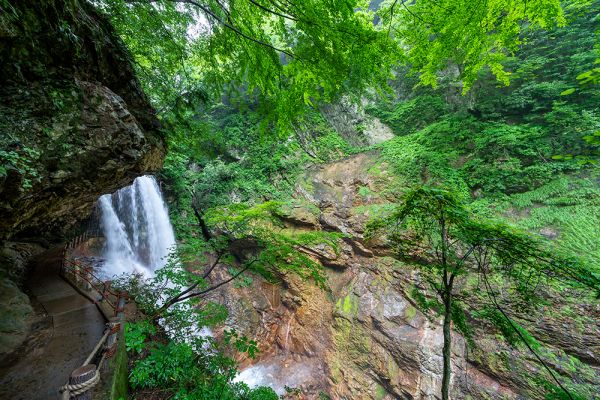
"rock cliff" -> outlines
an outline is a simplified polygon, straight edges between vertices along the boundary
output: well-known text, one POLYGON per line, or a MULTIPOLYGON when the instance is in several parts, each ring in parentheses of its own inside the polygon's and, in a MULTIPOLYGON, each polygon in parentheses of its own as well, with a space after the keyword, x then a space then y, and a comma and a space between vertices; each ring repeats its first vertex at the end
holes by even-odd
POLYGON ((136 176, 160 168, 163 159, 164 145, 158 121, 135 76, 129 53, 105 17, 97 13, 92 5, 84 0, 12 0, 0 2, 0 272, 3 297, 0 307, 12 309, 10 316, 2 310, 0 353, 5 353, 19 343, 27 331, 26 320, 30 309, 24 296, 19 295, 16 287, 24 273, 28 258, 51 243, 59 243, 76 231, 78 225, 91 214, 98 197, 130 183, 136 176), (6 287, 17 294, 5 300, 6 287))
MULTIPOLYGON (((302 387, 305 398, 320 398, 326 393, 334 399, 439 399, 442 368, 441 351, 443 340, 440 322, 435 316, 421 313, 412 293, 414 286, 425 288, 416 268, 390 258, 387 249, 374 242, 365 243, 362 238, 366 222, 374 210, 391 206, 397 197, 390 189, 394 186, 393 177, 375 152, 360 154, 309 172, 298 188, 296 203, 284 218, 290 230, 329 230, 348 234, 338 256, 317 248, 310 253, 325 266, 330 290, 324 291, 291 275, 283 276, 281 287, 258 281, 248 288, 229 288, 220 296, 230 309, 229 324, 259 341, 261 352, 258 361, 244 360, 243 365, 255 364, 244 372, 244 377, 265 383, 264 376, 282 385, 302 387)), ((458 333, 454 334, 452 399, 544 399, 545 391, 538 378, 547 378, 541 366, 524 347, 512 347, 500 339, 494 327, 474 322, 474 346, 468 346, 458 333)), ((566 310, 560 299, 550 298, 548 307, 519 315, 519 321, 530 329, 542 342, 542 358, 560 375, 568 377, 590 394, 600 392, 599 346, 600 328, 599 309, 583 300, 576 310, 566 310)))

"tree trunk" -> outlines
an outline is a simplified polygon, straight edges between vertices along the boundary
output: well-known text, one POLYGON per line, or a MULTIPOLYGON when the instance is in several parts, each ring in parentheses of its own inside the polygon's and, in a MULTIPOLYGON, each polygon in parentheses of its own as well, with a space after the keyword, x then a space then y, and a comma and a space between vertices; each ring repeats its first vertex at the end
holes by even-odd
POLYGON ((194 214, 198 222, 199 227, 201 231, 203 238, 207 241, 211 240, 212 236, 203 218, 203 214, 200 211, 196 206, 192 204, 192 208, 194 212, 194 214))
POLYGON ((452 296, 450 291, 444 300, 444 309, 443 332, 444 339, 443 348, 443 369, 442 392, 442 400, 449 400, 449 395, 451 371, 451 316, 452 296))

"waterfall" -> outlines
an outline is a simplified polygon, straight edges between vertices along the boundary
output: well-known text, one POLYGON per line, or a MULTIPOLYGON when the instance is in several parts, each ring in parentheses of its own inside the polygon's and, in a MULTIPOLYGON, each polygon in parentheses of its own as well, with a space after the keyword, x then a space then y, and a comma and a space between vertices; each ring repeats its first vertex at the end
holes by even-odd
POLYGON ((169 252, 175 247, 175 237, 166 205, 162 198, 157 182, 152 176, 143 176, 136 179, 131 186, 125 187, 113 194, 107 194, 100 197, 99 202, 101 213, 101 224, 106 241, 103 253, 105 259, 104 274, 109 277, 116 275, 138 273, 148 277, 152 276, 154 271, 166 265, 169 252))
MULTIPOLYGON (((136 179, 131 186, 125 187, 112 194, 107 194, 100 197, 98 203, 101 213, 101 226, 106 240, 103 252, 105 261, 102 276, 108 278, 117 275, 138 273, 150 279, 156 270, 165 265, 170 252, 175 246, 174 232, 169 217, 166 205, 162 198, 157 182, 152 176, 143 176, 136 179)), ((260 384, 270 384, 271 371, 274 367, 257 366, 249 368, 239 375, 236 381, 242 380, 253 386, 260 384)), ((200 326, 191 328, 191 335, 206 337, 214 336, 210 328, 200 326)), ((285 392, 281 384, 275 388, 281 395, 285 392)), ((184 309, 191 306, 188 301, 178 305, 184 309)), ((202 350, 210 351, 207 344, 202 350)))

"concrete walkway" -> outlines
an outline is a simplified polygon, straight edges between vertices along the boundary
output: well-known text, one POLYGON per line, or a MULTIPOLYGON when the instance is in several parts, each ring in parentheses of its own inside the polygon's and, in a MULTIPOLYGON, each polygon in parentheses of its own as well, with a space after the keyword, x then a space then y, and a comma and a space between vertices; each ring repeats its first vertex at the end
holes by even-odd
POLYGON ((60 398, 58 388, 65 384, 71 372, 83 363, 103 334, 105 321, 102 315, 94 304, 80 294, 59 275, 61 259, 61 250, 57 249, 43 254, 36 259, 32 276, 27 279, 26 291, 38 313, 32 327, 32 331, 21 352, 11 364, 0 369, 0 399, 23 400, 52 400, 60 398))

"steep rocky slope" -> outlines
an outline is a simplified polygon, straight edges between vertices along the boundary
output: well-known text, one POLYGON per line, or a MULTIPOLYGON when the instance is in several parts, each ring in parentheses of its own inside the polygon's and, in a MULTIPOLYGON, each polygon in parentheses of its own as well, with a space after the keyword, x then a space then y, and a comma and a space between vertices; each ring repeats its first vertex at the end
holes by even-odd
POLYGON ((27 334, 27 316, 32 312, 27 299, 17 288, 23 276, 28 259, 50 243, 59 243, 74 232, 78 224, 90 215, 97 197, 130 183, 135 176, 160 168, 163 159, 164 147, 157 120, 136 79, 128 52, 106 19, 85 0, 20 0, 0 2, 0 136, 0 274, 2 288, 0 306, 0 354, 6 353, 19 344, 27 334))
MULTIPOLYGON (((330 230, 348 234, 338 255, 322 249, 313 249, 309 252, 326 267, 330 291, 324 291, 293 276, 282 276, 281 288, 258 280, 247 288, 230 288, 221 294, 221 300, 227 304, 231 313, 229 324, 258 340, 262 351, 258 363, 244 374, 256 378, 268 375, 281 385, 303 387, 308 398, 317 398, 321 391, 337 399, 434 399, 440 394, 442 333, 440 323, 434 316, 421 314, 411 294, 414 285, 424 288, 417 270, 390 257, 385 248, 374 243, 366 244, 362 238, 366 222, 375 210, 387 207, 395 201, 393 176, 375 152, 363 153, 309 172, 298 188, 297 198, 284 218, 290 230, 330 230)), ((512 347, 499 339, 494 327, 475 323, 474 348, 467 348, 464 338, 454 334, 453 398, 469 399, 510 398, 544 398, 545 390, 536 378, 545 376, 542 368, 524 348, 512 347)), ((590 394, 599 392, 600 309, 583 301, 575 307, 576 318, 568 315, 560 299, 551 299, 548 307, 520 316, 520 322, 529 327, 542 341, 544 358, 558 374, 569 377, 590 394)))

